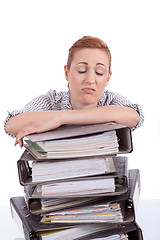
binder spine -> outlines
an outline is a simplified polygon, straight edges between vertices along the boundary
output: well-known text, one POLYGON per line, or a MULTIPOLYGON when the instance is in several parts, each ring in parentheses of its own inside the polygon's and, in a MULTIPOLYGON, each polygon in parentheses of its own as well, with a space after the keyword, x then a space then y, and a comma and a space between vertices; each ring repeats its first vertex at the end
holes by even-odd
POLYGON ((12 216, 15 221, 21 232, 24 236, 25 240, 38 240, 39 238, 37 233, 33 230, 31 225, 27 219, 30 214, 28 214, 28 210, 26 204, 22 201, 20 202, 20 208, 19 206, 18 208, 19 204, 16 203, 17 198, 15 197, 10 199, 10 204, 12 216), (21 204, 22 202, 24 203, 22 204, 21 204))
POLYGON ((140 194, 140 173, 139 169, 132 169, 130 170, 129 171, 129 178, 131 182, 132 180, 132 187, 130 191, 130 195, 128 201, 130 205, 131 206, 133 207, 135 214, 138 207, 139 198, 140 194))
POLYGON ((30 166, 29 165, 28 161, 24 161, 20 160, 17 162, 18 173, 19 177, 19 181, 22 186, 26 185, 28 183, 24 183, 27 181, 24 181, 29 179, 30 181, 32 177, 31 178, 32 174, 32 170, 30 166))
POLYGON ((113 160, 115 164, 116 168, 117 171, 119 176, 127 176, 128 168, 128 159, 129 158, 120 156, 117 156, 113 157, 113 160))
POLYGON ((39 234, 33 233, 29 233, 25 227, 25 225, 23 229, 24 229, 24 234, 25 240, 39 240, 40 239, 38 235, 39 234))

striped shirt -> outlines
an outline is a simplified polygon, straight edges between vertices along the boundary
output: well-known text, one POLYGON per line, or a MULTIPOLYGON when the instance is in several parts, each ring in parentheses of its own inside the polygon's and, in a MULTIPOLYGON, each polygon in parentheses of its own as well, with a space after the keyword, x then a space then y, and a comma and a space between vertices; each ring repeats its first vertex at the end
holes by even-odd
MULTIPOLYGON (((24 107, 23 108, 19 110, 15 110, 11 112, 8 112, 8 115, 6 119, 5 118, 4 128, 6 123, 9 119, 11 117, 24 112, 37 111, 59 110, 72 110, 72 107, 70 101, 70 92, 68 91, 64 91, 58 92, 55 90, 51 90, 44 94, 39 96, 35 98, 24 107)), ((144 120, 144 117, 143 112, 141 108, 138 104, 134 104, 129 100, 116 93, 112 92, 111 92, 107 90, 103 94, 99 100, 97 106, 98 108, 99 106, 114 105, 125 106, 130 107, 134 109, 138 112, 140 116, 140 120, 137 125, 137 126, 131 129, 133 130, 138 127, 140 127, 144 120)))

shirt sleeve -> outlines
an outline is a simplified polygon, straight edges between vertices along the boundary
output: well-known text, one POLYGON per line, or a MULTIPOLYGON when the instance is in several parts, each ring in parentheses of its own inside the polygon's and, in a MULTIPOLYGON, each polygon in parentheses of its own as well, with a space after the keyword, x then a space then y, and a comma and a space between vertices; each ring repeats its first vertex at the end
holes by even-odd
POLYGON ((111 92, 105 94, 107 94, 107 96, 106 100, 105 105, 116 105, 130 107, 134 109, 139 113, 140 117, 140 119, 136 127, 131 128, 131 130, 135 130, 137 128, 141 126, 144 121, 144 114, 142 109, 139 104, 135 103, 133 103, 128 99, 125 98, 119 94, 111 92))
POLYGON ((46 94, 44 94, 39 96, 35 98, 24 106, 23 108, 19 110, 15 110, 11 112, 8 112, 8 114, 5 120, 4 125, 4 129, 7 134, 9 134, 6 131, 5 126, 8 120, 13 116, 15 116, 21 113, 33 111, 43 111, 52 110, 52 104, 48 93, 46 94))

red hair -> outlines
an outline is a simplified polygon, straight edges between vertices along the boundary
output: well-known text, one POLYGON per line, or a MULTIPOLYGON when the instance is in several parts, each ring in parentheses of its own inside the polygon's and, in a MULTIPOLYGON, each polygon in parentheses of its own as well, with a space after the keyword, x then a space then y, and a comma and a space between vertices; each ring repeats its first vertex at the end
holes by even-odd
POLYGON ((107 54, 109 58, 109 73, 111 70, 111 54, 109 49, 105 42, 98 38, 89 36, 85 36, 75 42, 69 50, 69 52, 68 56, 67 65, 68 69, 70 68, 72 60, 73 60, 74 53, 77 49, 86 48, 94 48, 92 49, 96 48, 104 50, 107 54))

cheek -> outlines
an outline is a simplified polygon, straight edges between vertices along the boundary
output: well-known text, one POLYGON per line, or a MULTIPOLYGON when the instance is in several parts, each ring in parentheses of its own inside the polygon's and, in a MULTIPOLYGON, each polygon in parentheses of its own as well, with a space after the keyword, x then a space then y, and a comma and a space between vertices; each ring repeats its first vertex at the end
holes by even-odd
POLYGON ((105 88, 107 86, 107 82, 106 78, 102 79, 99 79, 98 84, 99 88, 105 88))
POLYGON ((75 73, 72 73, 70 76, 70 82, 74 85, 80 85, 83 80, 83 76, 79 74, 75 73))
POLYGON ((70 76, 69 81, 69 86, 71 91, 74 92, 72 91, 76 92, 78 92, 76 91, 80 88, 80 84, 81 82, 77 75, 77 74, 72 73, 70 76))

